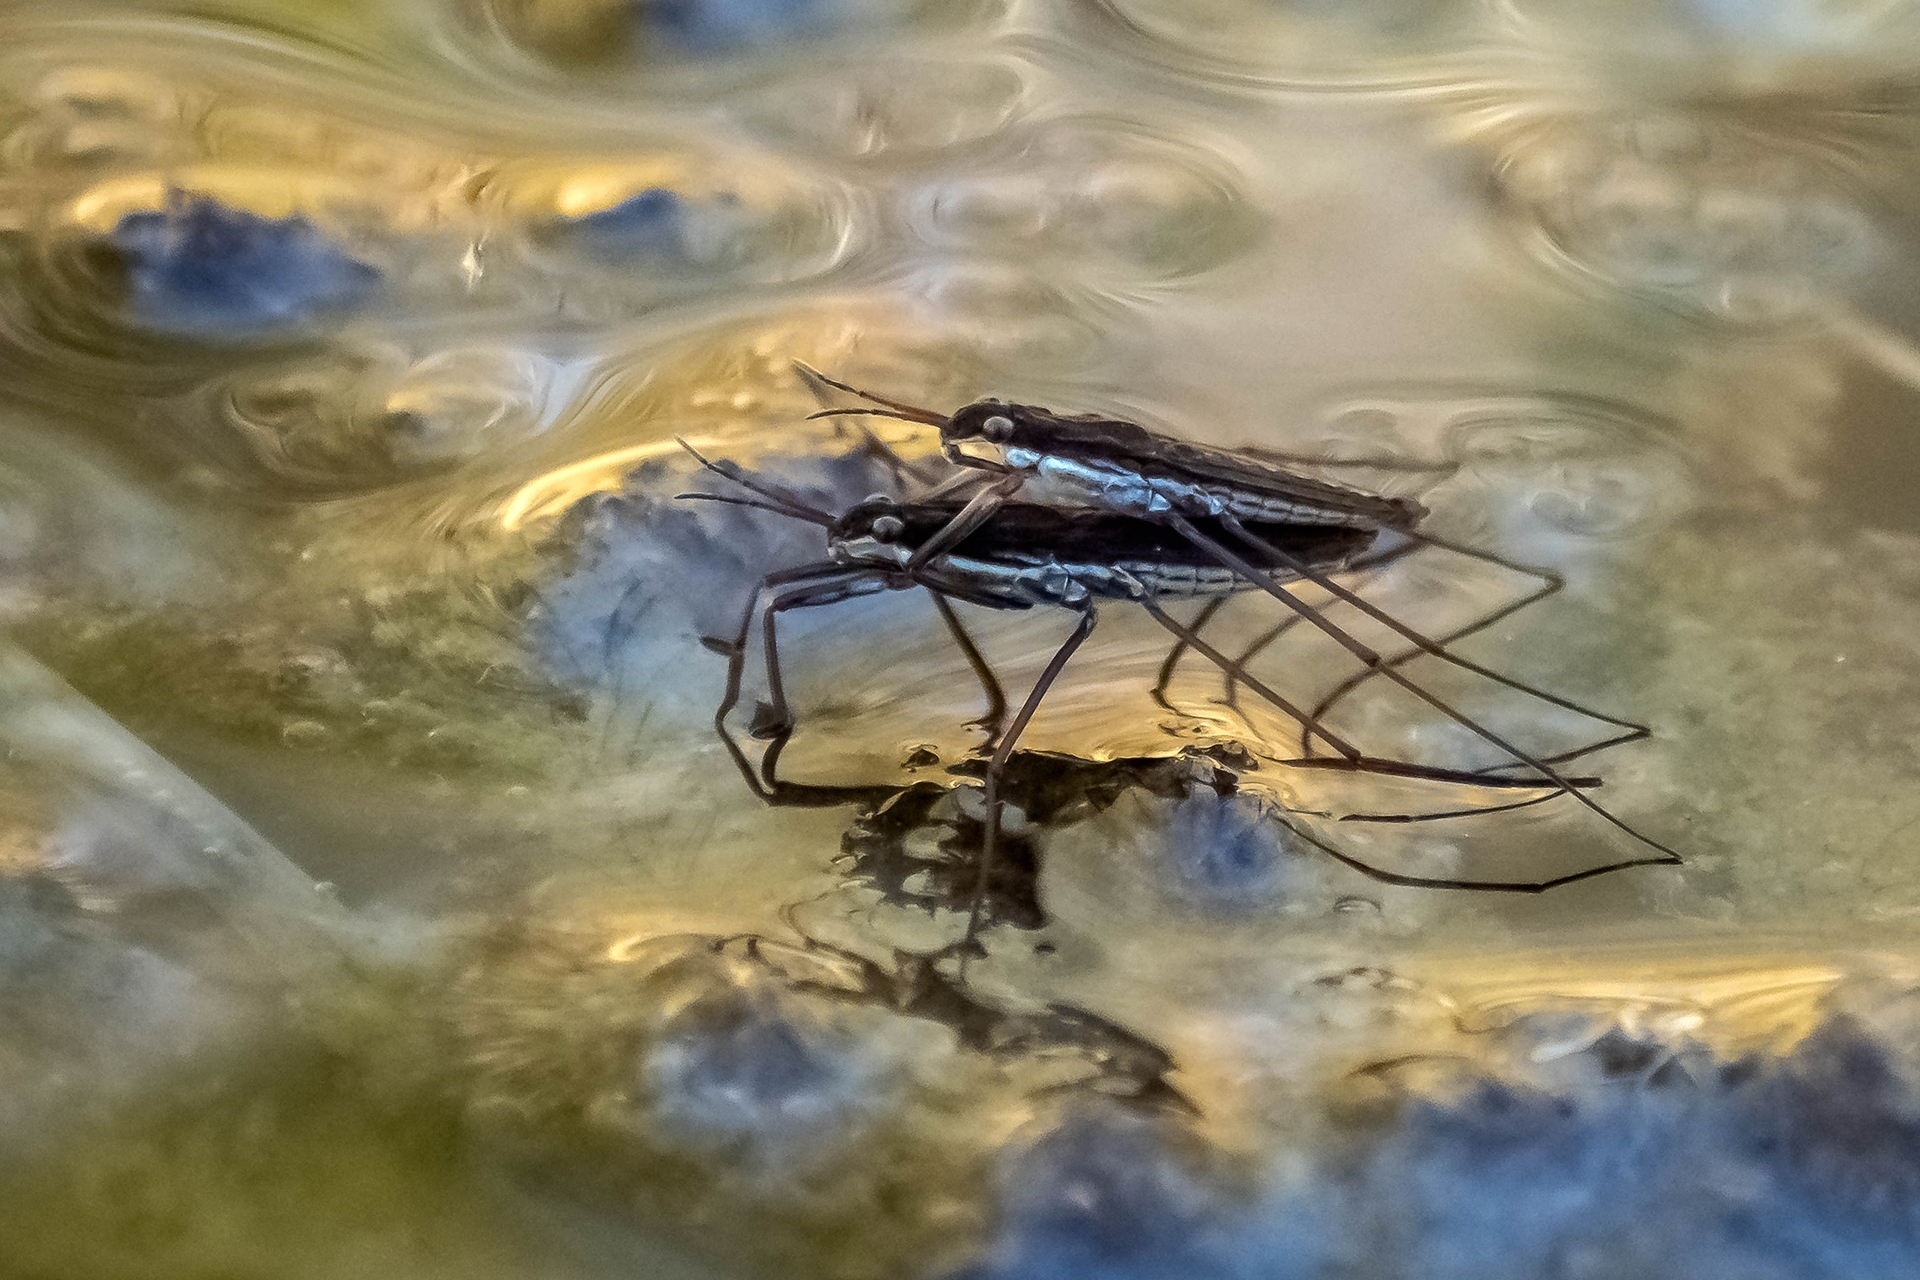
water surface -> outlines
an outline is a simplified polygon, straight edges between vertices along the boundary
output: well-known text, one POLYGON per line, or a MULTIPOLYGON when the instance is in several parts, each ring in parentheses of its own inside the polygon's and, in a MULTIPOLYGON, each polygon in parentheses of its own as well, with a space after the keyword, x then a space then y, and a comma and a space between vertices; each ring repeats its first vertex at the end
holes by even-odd
MULTIPOLYGON (((1748 1277, 1906 1277, 1920 1256, 1920 790, 1920 319, 1913 298, 1920 11, 1899 4, 988 0, 428 0, 396 6, 11 4, 0 18, 0 736, 0 1237, 7 1273, 29 1276, 1748 1277), (764 804, 713 731, 741 609, 765 575, 821 556, 818 527, 675 494, 726 489, 676 438, 834 510, 907 483, 860 429, 918 468, 938 442, 902 420, 830 418, 793 362, 942 413, 988 394, 1321 461, 1320 474, 1424 502, 1437 536, 1557 575, 1565 589, 1460 642, 1472 659, 1653 731, 1592 761, 1608 808, 1684 856, 1529 897, 1384 884, 1315 850, 1302 831, 1406 876, 1542 879, 1622 856, 1623 836, 1564 799, 1466 823, 1343 824, 1455 802, 1426 788, 1293 767, 1299 727, 1189 653, 1154 700, 1170 640, 1137 606, 1111 604, 1022 740, 978 957, 958 962, 982 831, 980 685, 923 592, 890 592, 780 616, 796 728, 778 767, 812 804, 764 804)), ((1458 630, 1544 581, 1466 557, 1426 552, 1354 586, 1423 632, 1458 630)), ((1489 747, 1378 680, 1342 700, 1327 722, 1400 758, 1479 768, 1489 747)), ((1544 753, 1591 740, 1592 721, 1419 659, 1406 672, 1544 753)), ((1073 625, 1066 613, 959 609, 1016 701, 1073 625)), ((1309 702, 1353 674, 1348 654, 1303 626, 1268 645, 1248 673, 1309 702)), ((1250 594, 1208 624, 1237 653, 1286 616, 1250 594)), ((756 656, 731 725, 740 741, 767 689, 756 656)), ((1372 645, 1394 636, 1302 587, 1372 645)))

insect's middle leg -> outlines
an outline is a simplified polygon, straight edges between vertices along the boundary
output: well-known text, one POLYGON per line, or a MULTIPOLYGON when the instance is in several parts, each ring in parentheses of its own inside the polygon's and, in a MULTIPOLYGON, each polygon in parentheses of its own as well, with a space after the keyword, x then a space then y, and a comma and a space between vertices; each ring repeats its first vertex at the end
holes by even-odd
MULTIPOLYGON (((1166 695, 1181 660, 1191 646, 1185 638, 1177 637, 1163 660, 1151 693, 1154 702, 1168 712, 1179 714, 1179 710, 1171 704, 1166 695)), ((1198 634, 1228 602, 1231 596, 1221 595, 1207 602, 1187 625, 1188 630, 1198 634)))
MULTIPOLYGON (((1255 639, 1235 660, 1233 667, 1225 673, 1224 701, 1228 707, 1238 707, 1237 687, 1244 666, 1304 620, 1301 614, 1293 613, 1255 639)), ((1418 545, 1408 541, 1381 553, 1362 556, 1347 565, 1345 572, 1363 572, 1369 577, 1419 549, 1418 545)), ((1303 737, 1309 744, 1302 753, 1311 754, 1312 727, 1326 714, 1327 705, 1324 701, 1313 709, 1309 723, 1302 726, 1303 737)))
POLYGON ((988 707, 983 716, 969 723, 987 731, 986 748, 992 749, 999 741, 1007 708, 1004 692, 995 674, 943 592, 923 582, 949 631, 966 658, 988 700, 988 707))
POLYGON ((975 944, 998 842, 1000 823, 999 780, 1016 744, 1047 693, 1072 655, 1092 633, 1098 618, 1090 603, 1082 612, 1079 622, 1045 667, 989 761, 984 781, 985 831, 980 862, 970 906, 967 930, 960 949, 962 971, 975 944))

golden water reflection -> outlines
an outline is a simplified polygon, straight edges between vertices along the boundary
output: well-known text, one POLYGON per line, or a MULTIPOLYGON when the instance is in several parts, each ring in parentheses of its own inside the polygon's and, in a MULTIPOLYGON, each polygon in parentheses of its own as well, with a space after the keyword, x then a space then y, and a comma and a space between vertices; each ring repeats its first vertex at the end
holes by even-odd
MULTIPOLYGON (((1920 1253, 1920 1028, 1915 1025, 1920 647, 1913 88, 1920 38, 1913 5, 1076 0, 941 5, 814 0, 275 5, 15 5, 0 17, 0 819, 0 1256, 20 1275, 1103 1277, 1909 1276, 1920 1253), (933 431, 889 418, 830 417, 795 363, 940 413, 986 396, 1124 418, 1197 442, 1312 457, 1315 474, 1422 502, 1438 537, 1551 571, 1565 587, 1461 641, 1477 661, 1653 731, 1594 760, 1608 807, 1685 856, 1531 896, 1447 892, 1372 878, 1312 842, 1404 876, 1542 879, 1620 856, 1621 836, 1572 805, 1534 804, 1477 824, 1352 821, 1513 794, 1304 767, 1300 725, 1113 601, 1009 762, 1001 867, 981 888, 982 954, 962 958, 983 827, 981 682, 924 593, 889 590, 779 617, 793 732, 767 767, 765 632, 741 611, 765 577, 826 554, 816 524, 675 495, 730 492, 680 441, 831 513, 939 470, 933 431), (740 673, 731 754, 713 724, 739 635, 740 673)), ((1341 733, 1430 765, 1485 763, 1486 744, 1384 681, 1351 681, 1352 654, 1248 593, 1208 620, 1216 644, 1341 733)), ((1389 613, 1441 635, 1523 601, 1549 578, 1437 552, 1355 582, 1389 613)), ((1408 672, 1543 753, 1591 742, 1595 720, 1416 660, 1408 672)), ((958 608, 1016 702, 1073 625, 1063 613, 958 608)), ((1298 597, 1384 652, 1395 634, 1306 586, 1298 597)))

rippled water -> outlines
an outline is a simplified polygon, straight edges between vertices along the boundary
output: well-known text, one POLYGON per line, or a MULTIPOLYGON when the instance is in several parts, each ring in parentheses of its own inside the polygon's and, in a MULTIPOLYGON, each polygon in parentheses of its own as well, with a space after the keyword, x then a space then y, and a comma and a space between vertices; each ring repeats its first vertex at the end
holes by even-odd
MULTIPOLYGON (((414 0, 400 5, 216 0, 196 6, 10 4, 0 14, 0 738, 0 1273, 11 1276, 1636 1277, 1910 1277, 1920 1266, 1920 308, 1920 8, 1900 0, 414 0), (1424 502, 1439 536, 1561 574, 1567 589, 1462 642, 1463 653, 1654 731, 1593 761, 1608 806, 1685 857, 1523 897, 1385 885, 1318 852, 1302 833, 1405 875, 1541 878, 1632 853, 1618 833, 1564 802, 1461 823, 1343 825, 1340 816, 1446 804, 1418 785, 1290 767, 1299 729, 1188 653, 1154 700, 1170 639, 1136 606, 1111 603, 1014 755, 980 955, 959 963, 982 831, 980 685, 923 592, 889 592, 781 616, 796 730, 777 763, 804 805, 763 804, 713 731, 739 613, 763 575, 820 557, 817 527, 674 494, 725 488, 674 443, 738 462, 832 511, 907 483, 860 424, 915 468, 933 465, 933 433, 896 419, 828 418, 793 362, 942 413, 988 394, 1321 461, 1317 473, 1424 502)), ((1432 634, 1518 601, 1538 580, 1437 551, 1355 581, 1371 600, 1432 634)), ((1328 722, 1397 758, 1485 766, 1486 744, 1379 681, 1346 697, 1328 722)), ((1419 661, 1406 670, 1543 752, 1590 739, 1593 723, 1419 661)), ((1069 615, 959 609, 1016 702, 1072 626, 1069 615)), ((1325 637, 1287 632, 1247 670, 1310 701, 1353 671, 1325 637)), ((1207 632, 1236 653, 1283 618, 1273 600, 1239 596, 1207 632)), ((731 727, 742 744, 767 687, 755 656, 731 727)))

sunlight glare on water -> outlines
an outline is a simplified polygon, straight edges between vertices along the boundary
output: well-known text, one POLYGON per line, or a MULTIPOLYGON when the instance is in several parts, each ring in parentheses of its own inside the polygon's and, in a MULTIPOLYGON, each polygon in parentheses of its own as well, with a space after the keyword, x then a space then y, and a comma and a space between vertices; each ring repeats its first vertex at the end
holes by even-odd
POLYGON ((16 1276, 1107 1278, 1910 1277, 1920 1265, 1920 330, 1920 7, 1902 0, 461 0, 22 3, 0 17, 0 1275, 16 1276), (1006 760, 989 872, 984 668, 1016 709, 1075 625, 1067 610, 955 604, 974 663, 929 594, 896 581, 839 599, 782 589, 776 690, 755 591, 828 554, 826 521, 878 494, 909 499, 951 473, 926 415, 808 417, 881 403, 810 381, 796 365, 939 416, 986 397, 1127 422, 1422 506, 1434 544, 1289 590, 1344 641, 1260 591, 1241 591, 1204 621, 1226 667, 1112 599, 1006 760), (1681 855, 1532 894, 1471 892, 1407 881, 1541 882, 1650 852, 1581 797, 1681 855), (1417 655, 1392 619, 1553 700, 1417 655), (1534 788, 1492 734, 1595 780, 1534 788), (752 496, 692 452, 761 476, 766 510, 676 495, 752 496), (1326 767, 1333 736, 1400 770, 1326 767), (1356 664, 1355 649, 1393 655, 1411 690, 1356 664), (1644 739, 1578 751, 1644 721, 1644 739))

